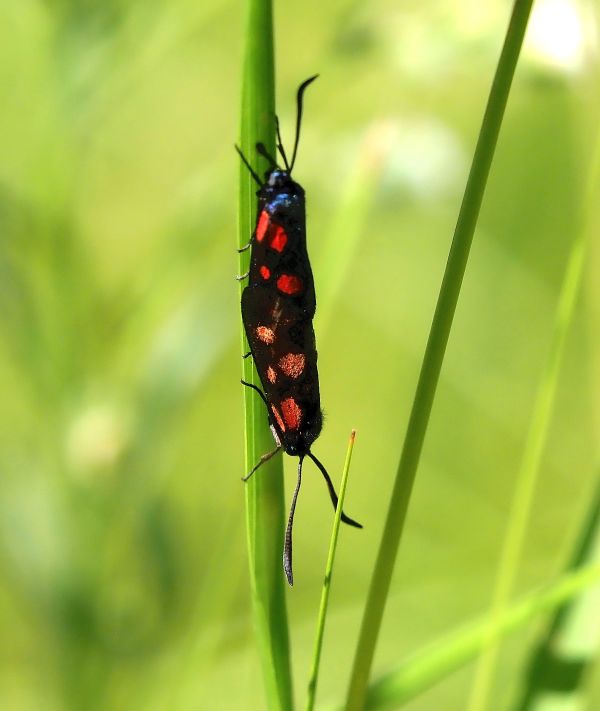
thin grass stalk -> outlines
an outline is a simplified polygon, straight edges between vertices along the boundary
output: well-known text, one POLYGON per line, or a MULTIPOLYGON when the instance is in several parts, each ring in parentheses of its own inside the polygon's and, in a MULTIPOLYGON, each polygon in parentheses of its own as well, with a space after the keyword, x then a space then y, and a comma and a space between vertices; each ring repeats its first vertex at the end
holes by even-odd
POLYGON ((347 450, 339 493, 338 503, 336 508, 324 578, 317 625, 317 631, 313 656, 313 660, 308 687, 306 711, 313 711, 315 702, 325 625, 331 586, 332 574, 345 495, 356 431, 352 430, 347 450))
MULTIPOLYGON (((282 549, 285 520, 282 458, 276 457, 262 467, 246 484, 246 520, 254 622, 266 692, 268 709, 286 711, 293 708, 293 697, 284 577, 282 569, 282 549)), ((272 155, 275 151, 275 104, 272 6, 270 0, 247 0, 240 134, 240 147, 258 174, 263 175, 268 166, 265 160, 256 153, 256 143, 262 141, 272 155)), ((245 421, 245 465, 248 472, 261 455, 273 448, 274 442, 268 427, 264 404, 252 390, 244 388, 245 421)), ((252 234, 256 218, 256 185, 246 167, 240 162, 239 197, 239 247, 246 245, 252 234)), ((244 380, 259 384, 252 359, 242 360, 244 380)), ((248 270, 249 254, 243 251, 239 261, 240 275, 248 270)), ((249 350, 242 327, 241 342, 243 355, 249 350)))
POLYGON ((410 496, 429 420, 440 372, 473 237, 513 78, 532 6, 532 0, 515 0, 506 36, 492 85, 462 203, 421 369, 377 559, 369 591, 354 661, 346 703, 348 711, 361 711, 364 707, 367 686, 400 539, 404 526, 410 496))
MULTIPOLYGON (((506 533, 501 553, 493 592, 490 613, 491 617, 490 636, 495 628, 494 618, 499 617, 509 601, 516 577, 526 535, 543 453, 551 420, 560 370, 568 332, 574 316, 577 296, 579 292, 588 238, 587 224, 590 212, 595 209, 596 197, 594 188, 597 183, 600 141, 595 151, 582 209, 583 217, 579 231, 579 235, 572 246, 559 297, 550 349, 541 377, 537 395, 534 403, 531 422, 518 475, 516 479, 506 533)), ((490 706, 493 677, 499 648, 491 635, 486 653, 479 657, 467 711, 483 711, 490 706)))

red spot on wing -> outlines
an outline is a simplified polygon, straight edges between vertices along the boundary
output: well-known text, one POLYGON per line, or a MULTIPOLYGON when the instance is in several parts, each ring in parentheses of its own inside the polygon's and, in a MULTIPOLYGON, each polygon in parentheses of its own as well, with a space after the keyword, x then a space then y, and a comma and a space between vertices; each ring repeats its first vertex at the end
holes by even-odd
POLYGON ((285 247, 287 243, 288 239, 287 235, 284 229, 279 225, 274 225, 274 223, 269 231, 268 243, 270 247, 281 253, 285 247))
POLYGON ((270 214, 264 209, 258 219, 255 233, 256 241, 261 242, 267 237, 268 246, 281 253, 285 247, 288 241, 288 237, 283 227, 272 222, 270 214))
POLYGON ((298 378, 303 372, 305 365, 305 355, 301 353, 297 354, 292 353, 288 353, 279 360, 278 365, 282 372, 289 377, 294 378, 298 378))
POLYGON ((268 280, 269 279, 271 275, 271 271, 270 270, 266 265, 262 265, 259 270, 260 274, 261 275, 263 279, 268 280))
POLYGON ((255 331, 258 338, 263 342, 267 344, 272 344, 275 339, 275 335, 272 329, 265 326, 258 326, 255 331))
POLYGON ((259 243, 263 240, 267 229, 269 225, 270 219, 269 213, 265 210, 263 210, 260 215, 258 220, 256 229, 255 233, 256 239, 259 243))
POLYGON ((299 429, 302 414, 302 410, 296 402, 295 399, 290 397, 281 402, 281 408, 284 421, 290 430, 295 430, 299 429))
POLYGON ((269 381, 273 384, 275 383, 277 379, 277 375, 275 370, 270 366, 268 366, 267 371, 267 377, 269 381))
POLYGON ((301 279, 295 275, 283 274, 277 279, 277 288, 282 292, 289 295, 295 295, 303 290, 303 283, 301 279))
POLYGON ((279 412, 275 406, 271 404, 271 409, 276 420, 278 425, 282 432, 286 432, 286 428, 281 416, 279 412))

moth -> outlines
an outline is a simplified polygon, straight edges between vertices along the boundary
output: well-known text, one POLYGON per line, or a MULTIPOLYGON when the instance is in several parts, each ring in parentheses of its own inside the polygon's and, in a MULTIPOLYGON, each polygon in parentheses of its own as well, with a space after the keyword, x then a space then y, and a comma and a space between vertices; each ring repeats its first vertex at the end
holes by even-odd
MULTIPOLYGON (((296 136, 290 162, 283 147, 277 119, 277 147, 283 163, 281 168, 261 143, 257 144, 257 152, 269 161, 270 166, 262 181, 237 145, 236 149, 258 186, 258 202, 256 226, 249 242, 241 251, 251 249, 249 272, 238 279, 248 279, 241 298, 242 318, 250 350, 246 357, 252 356, 263 389, 242 380, 242 384, 256 391, 265 404, 276 447, 265 454, 243 480, 248 480, 260 466, 280 451, 299 458, 297 483, 293 495, 284 539, 283 566, 289 584, 293 586, 292 553, 292 532, 295 509, 302 478, 303 461, 307 457, 313 461, 324 477, 334 508, 337 507, 337 495, 327 471, 310 449, 322 430, 323 420, 320 399, 316 344, 313 322, 316 309, 315 287, 307 248, 306 227, 305 190, 291 176, 297 153, 300 131, 304 91, 316 78, 317 74, 303 82, 297 90, 296 136)), ((342 521, 357 528, 362 526, 342 512, 342 521)))

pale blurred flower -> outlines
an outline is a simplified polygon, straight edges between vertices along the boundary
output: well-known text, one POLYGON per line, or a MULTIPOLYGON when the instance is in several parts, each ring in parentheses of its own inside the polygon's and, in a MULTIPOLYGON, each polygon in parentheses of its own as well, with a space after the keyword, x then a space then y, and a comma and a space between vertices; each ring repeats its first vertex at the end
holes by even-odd
POLYGON ((128 439, 128 429, 122 412, 112 404, 106 403, 99 403, 89 406, 77 414, 68 430, 66 442, 67 457, 73 471, 78 478, 85 479, 100 470, 105 470, 114 465, 121 455, 128 439))
POLYGON ((592 17, 584 20, 585 8, 572 0, 541 0, 534 5, 528 28, 524 49, 525 58, 548 68, 568 73, 576 73, 584 67, 587 54, 595 49, 597 45, 596 27, 592 17))
POLYGON ((390 150, 382 187, 384 192, 392 191, 396 195, 399 189, 417 199, 428 200, 454 194, 464 181, 468 165, 467 156, 456 134, 446 125, 432 117, 405 117, 396 123, 395 138, 390 143, 390 150))

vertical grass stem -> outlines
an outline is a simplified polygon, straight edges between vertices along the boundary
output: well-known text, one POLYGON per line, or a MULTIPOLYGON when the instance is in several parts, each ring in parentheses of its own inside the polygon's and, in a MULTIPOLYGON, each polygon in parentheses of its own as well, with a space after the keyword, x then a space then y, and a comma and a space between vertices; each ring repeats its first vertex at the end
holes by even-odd
POLYGON ((515 0, 508 28, 491 89, 476 147, 425 352, 377 559, 369 591, 354 660, 346 703, 348 711, 359 711, 364 708, 366 691, 399 543, 404 526, 410 496, 420 456, 465 269, 513 78, 532 6, 532 0, 515 0))
MULTIPOLYGON (((282 548, 285 517, 282 458, 276 457, 266 464, 245 484, 247 532, 254 621, 266 691, 267 707, 274 711, 286 711, 293 708, 293 699, 284 577, 282 569, 282 548)), ((240 134, 240 148, 259 176, 268 168, 266 160, 256 153, 256 142, 262 142, 272 154, 275 148, 275 103, 273 29, 271 0, 247 0, 240 134)), ((250 388, 245 388, 245 472, 249 471, 263 453, 273 449, 273 440, 268 427, 264 404, 250 388)), ((245 246, 252 235, 256 217, 256 184, 246 166, 240 160, 239 201, 239 247, 245 246)), ((257 384, 257 376, 251 358, 242 360, 244 380, 257 384)), ((248 268, 249 252, 241 252, 238 273, 244 274, 248 268)), ((248 345, 242 328, 241 340, 242 354, 248 352, 248 345)))

